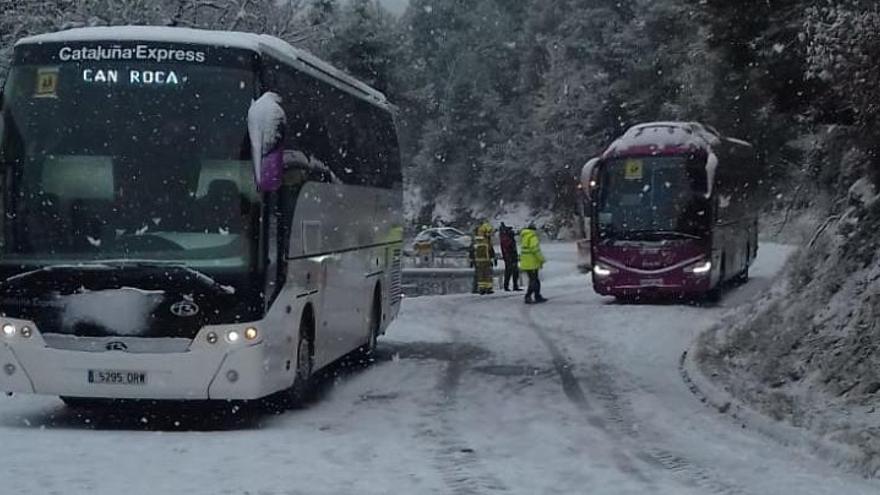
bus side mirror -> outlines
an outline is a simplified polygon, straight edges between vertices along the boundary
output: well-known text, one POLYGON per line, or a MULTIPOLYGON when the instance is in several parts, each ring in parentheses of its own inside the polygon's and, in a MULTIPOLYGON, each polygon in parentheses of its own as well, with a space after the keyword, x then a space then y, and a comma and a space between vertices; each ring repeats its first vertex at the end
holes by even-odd
POLYGON ((318 159, 314 157, 310 157, 298 150, 292 150, 288 149, 283 151, 283 168, 285 176, 289 176, 293 172, 300 172, 303 181, 308 181, 337 184, 342 183, 331 169, 318 159))
POLYGON ((705 168, 706 172, 706 189, 705 198, 711 198, 713 194, 717 169, 719 161, 717 156, 714 152, 710 152, 708 155, 705 168))
POLYGON ((250 140, 255 183, 259 192, 269 192, 276 191, 281 187, 284 169, 283 160, 283 149, 284 133, 286 126, 286 115, 281 104, 282 98, 274 92, 266 92, 259 98, 251 103, 248 113, 248 134, 250 140))
POLYGON ((597 157, 589 160, 582 169, 581 174, 581 188, 586 196, 591 199, 592 192, 596 185, 594 174, 596 166, 600 159, 597 157))
POLYGON ((283 167, 285 174, 289 173, 292 171, 300 171, 305 176, 313 175, 310 173, 314 167, 309 157, 304 153, 298 150, 292 150, 288 149, 283 151, 283 167))

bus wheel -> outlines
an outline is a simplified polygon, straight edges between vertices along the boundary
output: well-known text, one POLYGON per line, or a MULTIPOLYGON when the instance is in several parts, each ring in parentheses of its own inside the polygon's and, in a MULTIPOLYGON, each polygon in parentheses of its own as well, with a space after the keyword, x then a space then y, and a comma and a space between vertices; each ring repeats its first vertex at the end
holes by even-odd
POLYGON ((748 282, 750 277, 750 267, 747 265, 737 276, 735 280, 736 284, 744 284, 748 282))
POLYGON ((308 396, 311 389, 314 360, 314 346, 307 332, 301 329, 297 349, 296 372, 294 382, 289 391, 289 398, 292 406, 302 403, 308 396))
POLYGON ((359 349, 359 355, 366 359, 370 358, 375 352, 379 335, 381 330, 382 306, 380 291, 377 287, 374 293, 369 322, 369 335, 367 343, 359 349))
POLYGON ((279 414, 301 405, 308 399, 312 389, 312 379, 314 363, 314 321, 311 313, 307 312, 302 319, 299 330, 299 335, 295 352, 296 356, 296 365, 294 381, 290 387, 264 398, 260 402, 267 412, 274 414, 279 414))

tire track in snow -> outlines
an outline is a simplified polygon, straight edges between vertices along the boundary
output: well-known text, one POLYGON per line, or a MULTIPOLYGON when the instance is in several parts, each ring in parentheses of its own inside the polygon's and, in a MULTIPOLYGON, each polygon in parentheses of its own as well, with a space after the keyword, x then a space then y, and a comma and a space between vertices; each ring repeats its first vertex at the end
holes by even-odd
MULTIPOLYGON (((472 357, 462 351, 457 350, 456 344, 461 342, 461 331, 450 325, 443 325, 443 329, 450 337, 453 345, 450 357, 438 382, 437 387, 441 395, 441 401, 431 406, 428 416, 436 419, 436 423, 423 427, 420 434, 434 441, 434 465, 453 494, 458 495, 467 495, 508 492, 508 489, 503 482, 487 471, 477 452, 469 446, 457 429, 451 416, 458 406, 457 393, 462 378, 472 357)), ((461 300, 456 304, 440 304, 445 320, 454 322, 462 308, 461 300)))
MULTIPOLYGON (((534 331, 553 357, 554 363, 561 378, 566 396, 586 413, 588 423, 604 430, 620 440, 627 439, 631 442, 638 442, 638 446, 629 447, 635 451, 636 457, 649 465, 661 468, 675 475, 685 484, 693 486, 710 493, 721 495, 742 495, 746 493, 740 487, 681 455, 658 446, 644 446, 644 439, 640 437, 641 424, 635 416, 630 404, 616 391, 611 367, 602 362, 603 348, 598 340, 582 336, 588 343, 589 356, 593 363, 583 369, 590 392, 590 396, 598 400, 605 412, 604 416, 597 414, 586 399, 586 394, 572 370, 574 366, 562 353, 550 336, 552 329, 545 325, 538 324, 527 307, 523 307, 522 312, 530 327, 534 331)), ((633 461, 627 457, 628 463, 633 461)))
MULTIPOLYGON (((605 417, 597 413, 587 399, 586 395, 577 378, 574 374, 572 364, 546 332, 537 326, 527 308, 523 307, 521 311, 533 331, 551 355, 554 367, 560 378, 565 395, 584 413, 588 424, 610 434, 605 417)), ((618 467, 621 471, 630 475, 635 479, 646 484, 651 484, 651 479, 647 476, 637 467, 635 462, 625 453, 615 448, 613 454, 618 467)))

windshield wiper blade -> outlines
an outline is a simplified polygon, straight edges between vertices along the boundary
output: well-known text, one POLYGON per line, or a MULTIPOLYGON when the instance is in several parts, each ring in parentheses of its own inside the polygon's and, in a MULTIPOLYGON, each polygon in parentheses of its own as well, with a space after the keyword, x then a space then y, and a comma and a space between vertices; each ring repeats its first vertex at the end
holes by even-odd
POLYGON ((110 266, 121 267, 129 266, 141 268, 167 268, 185 272, 191 275, 204 284, 222 293, 230 295, 235 294, 236 291, 234 287, 221 284, 211 277, 203 272, 181 263, 172 261, 128 259, 121 259, 119 260, 103 260, 99 263, 105 264, 110 266))
POLYGON ((5 284, 25 279, 38 274, 58 270, 78 270, 82 271, 111 270, 117 270, 127 267, 158 268, 167 268, 185 272, 193 276, 202 283, 221 293, 231 295, 236 293, 235 287, 221 284, 207 274, 193 268, 177 262, 169 262, 149 260, 122 260, 103 260, 92 262, 47 265, 36 269, 10 276, 0 283, 5 284))
POLYGON ((621 240, 643 240, 646 238, 655 237, 666 237, 675 236, 679 238, 698 240, 702 239, 700 236, 684 232, 672 230, 646 230, 636 230, 613 232, 612 236, 621 240))
POLYGON ((48 265, 32 270, 16 274, 6 278, 1 282, 4 284, 28 278, 37 274, 57 270, 114 270, 118 268, 109 264, 99 263, 90 263, 80 263, 58 264, 48 265))
POLYGON ((684 232, 672 230, 660 230, 656 231, 651 231, 658 235, 673 235, 689 239, 699 240, 702 238, 696 235, 684 232))

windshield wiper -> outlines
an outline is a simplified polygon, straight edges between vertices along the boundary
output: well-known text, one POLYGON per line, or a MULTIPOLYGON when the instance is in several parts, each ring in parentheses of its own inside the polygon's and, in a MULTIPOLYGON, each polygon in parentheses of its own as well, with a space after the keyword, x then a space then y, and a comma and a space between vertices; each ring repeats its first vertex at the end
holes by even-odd
POLYGON ((697 235, 674 230, 630 230, 632 231, 614 232, 609 237, 621 239, 622 240, 646 240, 646 238, 655 238, 666 239, 671 237, 679 239, 684 239, 701 240, 702 238, 697 235))
POLYGON ((235 288, 231 286, 221 284, 211 277, 203 272, 186 265, 178 262, 154 260, 124 259, 118 260, 102 260, 97 264, 102 264, 117 267, 156 268, 169 269, 186 272, 194 277, 203 284, 224 294, 232 295, 236 292, 235 288))
POLYGON ((71 264, 56 264, 43 266, 39 268, 25 272, 19 273, 6 278, 1 282, 4 284, 28 278, 37 274, 51 271, 60 270, 114 270, 118 268, 108 264, 100 263, 73 263, 71 264))
POLYGON ((91 262, 47 265, 36 269, 10 276, 1 282, 5 284, 22 280, 41 273, 59 270, 97 271, 106 270, 119 270, 127 267, 144 268, 159 268, 185 272, 191 275, 201 283, 223 294, 231 295, 236 293, 235 287, 221 284, 207 274, 193 268, 177 262, 169 262, 150 260, 122 260, 103 260, 91 262))
POLYGON ((676 236, 682 238, 698 240, 702 239, 701 237, 696 235, 684 232, 672 230, 661 230, 652 232, 658 235, 663 235, 676 236))

